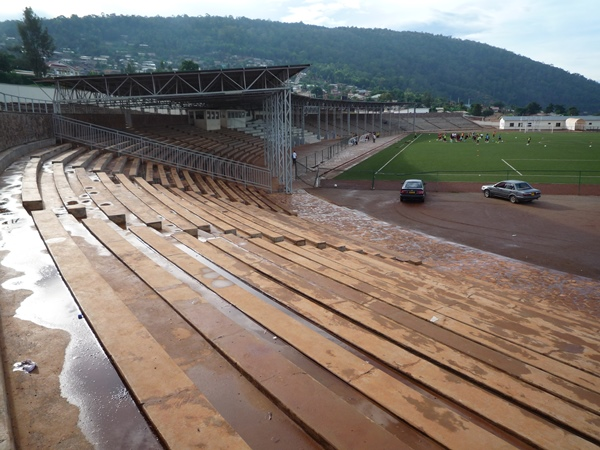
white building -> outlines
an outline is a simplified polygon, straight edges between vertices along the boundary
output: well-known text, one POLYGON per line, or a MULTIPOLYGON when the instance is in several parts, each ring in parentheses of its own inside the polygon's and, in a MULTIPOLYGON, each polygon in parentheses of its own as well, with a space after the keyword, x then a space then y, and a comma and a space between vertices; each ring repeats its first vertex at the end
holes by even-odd
POLYGON ((600 130, 600 116, 551 116, 537 115, 535 116, 503 116, 499 122, 499 129, 503 130, 528 131, 575 131, 600 130))

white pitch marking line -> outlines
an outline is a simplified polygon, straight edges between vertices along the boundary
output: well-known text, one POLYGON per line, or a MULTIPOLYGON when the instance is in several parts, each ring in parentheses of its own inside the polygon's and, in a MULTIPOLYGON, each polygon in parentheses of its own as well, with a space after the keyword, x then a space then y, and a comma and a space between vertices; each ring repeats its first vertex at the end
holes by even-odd
POLYGON ((520 176, 524 176, 522 174, 506 161, 503 158, 502 161, 514 171, 520 175, 520 176))
POLYGON ((420 133, 415 139, 408 144, 391 158, 380 168, 375 172, 378 173, 379 173, 389 164, 405 150, 417 139, 422 136, 421 135, 420 133))

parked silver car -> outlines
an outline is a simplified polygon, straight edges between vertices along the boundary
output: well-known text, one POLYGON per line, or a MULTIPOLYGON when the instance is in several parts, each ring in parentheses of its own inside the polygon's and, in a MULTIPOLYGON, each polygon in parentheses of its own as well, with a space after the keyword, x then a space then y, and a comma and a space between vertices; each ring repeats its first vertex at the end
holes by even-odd
POLYGON ((492 197, 496 197, 508 199, 513 203, 526 202, 530 202, 541 197, 541 191, 532 187, 529 183, 519 180, 505 180, 492 185, 485 185, 481 187, 483 193, 486 198, 492 197))

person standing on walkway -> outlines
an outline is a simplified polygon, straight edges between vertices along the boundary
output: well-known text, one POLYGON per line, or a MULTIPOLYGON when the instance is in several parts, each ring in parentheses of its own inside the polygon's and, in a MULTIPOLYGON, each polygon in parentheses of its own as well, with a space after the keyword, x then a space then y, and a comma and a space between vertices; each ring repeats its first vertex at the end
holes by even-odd
POLYGON ((296 164, 297 156, 297 155, 296 151, 293 151, 292 156, 292 160, 294 165, 296 164))

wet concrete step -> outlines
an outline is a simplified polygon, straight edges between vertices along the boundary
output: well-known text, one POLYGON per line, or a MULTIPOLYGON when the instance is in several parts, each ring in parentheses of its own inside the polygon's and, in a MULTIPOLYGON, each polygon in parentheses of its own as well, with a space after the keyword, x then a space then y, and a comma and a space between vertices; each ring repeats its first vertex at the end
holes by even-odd
POLYGON ((42 164, 42 158, 35 156, 29 159, 24 170, 22 184, 22 204, 25 209, 30 212, 44 209, 44 206, 42 198, 38 185, 38 172, 42 164))
MULTIPOLYGON (((310 433, 334 448, 397 448, 402 445, 401 440, 367 417, 285 357, 278 349, 274 349, 255 334, 243 328, 218 310, 197 292, 145 256, 103 221, 96 219, 86 219, 83 224, 124 263, 170 304, 204 336, 211 341, 239 368, 266 391, 310 433)), ((249 296, 248 292, 233 283, 223 283, 217 291, 222 295, 226 290, 230 296, 249 296)), ((160 247, 165 241, 157 235, 159 239, 156 244, 160 254, 177 253, 177 248, 170 244, 160 247)), ((146 227, 132 227, 133 231, 143 233, 151 230, 146 227)), ((271 314, 279 315, 278 310, 271 307, 271 314)), ((206 265, 196 270, 207 269, 206 265)))
POLYGON ((143 203, 124 186, 113 182, 107 174, 103 172, 97 172, 96 175, 107 190, 119 201, 121 205, 129 211, 147 226, 156 229, 163 229, 163 223, 166 229, 175 229, 175 225, 166 220, 153 210, 143 203))
POLYGON ((217 447, 222 448, 245 448, 244 442, 231 428, 198 390, 192 382, 172 360, 139 322, 115 292, 95 270, 53 212, 45 210, 33 212, 34 221, 45 243, 61 274, 92 327, 100 337, 103 345, 126 382, 132 390, 137 401, 163 440, 171 448, 217 447))
POLYGON ((183 190, 185 189, 185 187, 181 180, 179 173, 178 173, 176 168, 170 165, 169 170, 171 177, 172 178, 176 188, 183 190))
POLYGON ((244 222, 256 227, 261 230, 262 234, 273 242, 281 242, 285 240, 299 246, 306 245, 306 238, 296 233, 291 229, 278 226, 269 221, 263 220, 260 216, 252 214, 251 212, 244 209, 239 209, 231 206, 232 202, 226 200, 215 198, 211 198, 204 202, 205 205, 221 211, 221 213, 239 222, 244 222))
POLYGON ((44 208, 42 196, 38 185, 39 173, 45 161, 71 149, 72 144, 68 143, 47 148, 41 149, 31 154, 24 170, 22 182, 22 204, 27 211, 40 210, 44 208))
POLYGON ((110 220, 119 225, 126 225, 128 211, 97 178, 94 182, 88 175, 86 171, 82 166, 74 170, 77 179, 85 193, 110 220))
MULTIPOLYGON (((393 268, 385 262, 361 254, 351 254, 348 259, 361 260, 365 262, 364 272, 377 277, 372 266, 379 266, 393 274, 395 279, 404 281, 403 286, 405 290, 410 290, 412 294, 427 290, 427 295, 420 296, 430 304, 420 303, 435 311, 436 323, 442 327, 448 318, 483 329, 491 335, 491 341, 506 340, 538 354, 547 355, 553 359, 591 373, 597 373, 600 369, 600 343, 599 336, 593 332, 594 328, 591 323, 574 314, 565 313, 565 317, 529 307, 516 300, 493 289, 487 289, 483 286, 477 286, 476 281, 468 282, 446 278, 441 280, 435 277, 436 273, 404 266, 393 268), (569 340, 565 341, 565 330, 571 330, 569 340), (515 315, 522 320, 514 321, 515 315)), ((409 298, 419 304, 419 298, 413 295, 409 298)))
MULTIPOLYGON (((437 293, 425 294, 427 302, 419 302, 415 295, 405 298, 406 283, 402 283, 397 271, 392 273, 375 271, 372 264, 366 266, 358 254, 341 253, 333 250, 320 250, 309 247, 301 248, 284 243, 276 244, 320 265, 319 272, 326 273, 323 266, 334 270, 332 277, 338 278, 338 272, 354 278, 361 283, 366 283, 369 287, 365 292, 423 320, 430 321, 435 318, 436 329, 441 327, 467 339, 470 344, 468 351, 473 355, 484 361, 495 361, 498 357, 491 357, 490 354, 477 356, 476 348, 472 346, 474 342, 479 342, 482 346, 504 355, 512 361, 509 365, 514 364, 514 360, 524 363, 531 367, 522 371, 521 379, 527 380, 534 375, 532 368, 541 369, 545 375, 551 377, 548 389, 566 398, 574 398, 573 392, 578 390, 577 386, 596 393, 600 393, 600 380, 594 375, 552 358, 547 354, 522 348, 517 352, 513 351, 515 343, 498 337, 492 332, 496 330, 495 325, 485 326, 489 316, 484 316, 474 321, 472 317, 464 321, 453 320, 450 315, 442 315, 438 311, 446 306, 443 302, 443 297, 438 297, 439 303, 431 303, 431 297, 437 293)), ((593 410, 598 410, 598 400, 594 402, 579 402, 584 406, 593 410)), ((264 242, 257 241, 252 244, 265 246, 264 242)), ((479 311, 475 309, 473 316, 480 315, 479 311)), ((449 304, 456 303, 459 299, 446 302, 449 304)), ((466 293, 464 298, 471 302, 466 293)), ((449 293, 447 298, 452 298, 449 293)))
POLYGON ((144 189, 140 185, 136 185, 130 181, 126 175, 122 174, 116 174, 115 176, 122 186, 139 199, 138 200, 151 209, 158 215, 179 229, 194 236, 198 236, 198 227, 191 222, 167 207, 144 189))
MULTIPOLYGON (((372 309, 373 299, 362 305, 366 300, 364 295, 355 295, 339 283, 325 280, 316 273, 306 273, 295 266, 282 270, 280 261, 251 253, 252 241, 245 243, 242 249, 228 243, 223 239, 210 240, 210 245, 216 247, 248 265, 248 270, 235 274, 241 278, 251 277, 253 272, 261 273, 286 285, 295 291, 302 293, 316 303, 364 326, 373 332, 381 333, 398 344, 460 374, 473 382, 483 382, 491 391, 499 392, 516 402, 540 412, 547 417, 560 421, 568 427, 576 428, 594 440, 598 438, 598 431, 593 424, 597 416, 579 406, 573 405, 567 400, 555 397, 538 388, 512 377, 482 361, 475 360, 467 353, 462 353, 452 348, 451 343, 446 344, 427 335, 426 331, 403 324, 397 316, 391 319, 372 309)), ((583 390, 573 389, 584 402, 594 402, 592 393, 584 394, 583 390)), ((201 253, 206 257, 208 244, 203 244, 201 253)), ((419 319, 421 327, 434 324, 419 319)), ((243 270, 238 266, 234 266, 238 271, 243 270)))
POLYGON ((61 199, 67 212, 77 218, 85 218, 87 215, 85 204, 82 204, 79 197, 72 189, 67 179, 64 169, 63 163, 53 162, 52 167, 54 182, 61 199))
MULTIPOLYGON (((197 229, 207 232, 211 231, 209 223, 197 215, 188 210, 172 200, 169 196, 165 195, 147 182, 142 178, 136 176, 133 181, 139 186, 155 200, 164 206, 166 210, 173 212, 187 221, 197 229)), ((176 223, 181 227, 186 225, 184 221, 180 223, 176 223)), ((189 233, 193 235, 195 233, 189 233)))
MULTIPOLYGON (((378 330, 374 333, 356 326, 354 321, 348 321, 344 326, 344 318, 332 317, 331 313, 309 301, 298 296, 295 291, 287 289, 281 285, 282 278, 269 279, 260 277, 253 266, 244 271, 239 263, 216 249, 210 249, 211 245, 191 239, 179 233, 173 236, 212 261, 229 270, 256 288, 266 293, 310 320, 323 325, 326 329, 348 341, 356 348, 363 348, 377 359, 387 362, 394 369, 408 372, 414 379, 429 385, 461 405, 472 407, 478 414, 482 414, 492 422, 508 428, 526 439, 542 442, 547 446, 556 439, 561 439, 563 445, 568 442, 586 446, 587 442, 574 435, 565 434, 564 430, 545 419, 538 417, 531 422, 528 418, 530 413, 505 401, 503 394, 499 395, 480 389, 477 383, 471 385, 463 379, 455 378, 452 371, 447 372, 410 353, 404 353, 402 349, 379 337, 378 330)), ((321 350, 322 344, 313 344, 306 347, 289 337, 285 332, 291 325, 283 321, 265 325, 314 359, 335 372, 340 362, 333 363, 318 352, 323 351, 332 356, 338 354, 327 346, 321 350)), ((404 414, 410 414, 402 402, 390 406, 376 391, 366 390, 362 392, 385 405, 403 419, 411 423, 417 422, 428 429, 414 414, 409 418, 404 414)), ((384 392, 396 392, 395 383, 388 379, 391 384, 380 388, 384 392)), ((262 314, 256 310, 252 315, 257 320, 261 320, 262 314)), ((449 437, 445 436, 440 442, 447 446, 449 437)), ((249 314, 249 306, 244 305, 243 310, 249 314)), ((191 263, 185 262, 186 268, 191 263)))
POLYGON ((162 186, 156 186, 156 189, 163 193, 165 195, 171 198, 172 201, 180 204, 185 208, 203 219, 221 232, 227 234, 231 233, 235 234, 237 230, 235 226, 223 220, 223 218, 216 215, 205 209, 203 209, 199 203, 195 202, 193 198, 184 191, 176 188, 167 189, 162 186))

